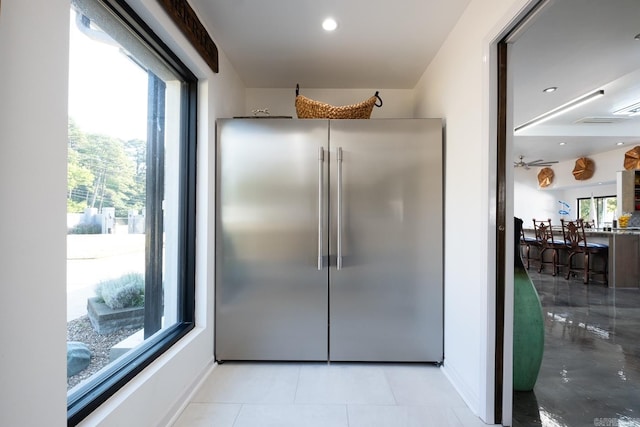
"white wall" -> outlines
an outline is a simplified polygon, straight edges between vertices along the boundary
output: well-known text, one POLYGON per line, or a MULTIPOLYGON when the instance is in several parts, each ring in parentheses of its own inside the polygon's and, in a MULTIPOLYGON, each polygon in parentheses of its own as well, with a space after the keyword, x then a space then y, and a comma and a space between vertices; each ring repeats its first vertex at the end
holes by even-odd
POLYGON ((538 169, 530 169, 530 170, 518 169, 514 170, 514 215, 523 220, 523 227, 528 228, 532 228, 532 219, 541 220, 551 219, 553 224, 560 224, 559 219, 560 217, 558 213, 560 206, 559 200, 564 200, 562 190, 552 189, 542 191, 538 185, 537 177, 538 169))
POLYGON ((616 196, 616 184, 604 184, 592 187, 583 187, 572 189, 567 189, 562 192, 562 199, 571 204, 573 217, 577 217, 577 199, 580 198, 590 197, 592 194, 594 197, 609 196, 616 196))
POLYGON ((560 218, 571 219, 575 219, 578 215, 576 202, 578 198, 590 197, 592 195, 596 197, 603 196, 610 196, 616 194, 616 188, 615 184, 604 184, 602 185, 542 191, 535 184, 531 185, 530 179, 525 182, 516 181, 514 195, 514 215, 524 220, 524 228, 533 228, 532 219, 541 220, 551 219, 553 225, 560 225, 560 218), (563 208, 560 201, 568 203, 570 206, 569 215, 565 216, 560 215, 559 211, 563 208))
MULTIPOLYGON (((601 153, 589 156, 588 157, 594 161, 595 167, 593 177, 588 180, 582 181, 576 181, 572 173, 575 166, 576 159, 561 162, 551 166, 554 172, 554 179, 552 184, 544 190, 584 187, 591 187, 604 184, 613 184, 616 180, 616 171, 624 170, 624 153, 632 147, 624 146, 624 147, 601 153)), ((539 169, 535 169, 536 174, 539 169)))
MULTIPOLYGON (((0 227, 2 250, 0 261, 0 319, 1 323, 0 372, 3 393, 0 402, 0 426, 60 426, 66 423, 66 179, 69 0, 3 0, 0 13, 0 192, 2 203, 0 227)), ((242 114, 244 107, 244 87, 222 51, 220 57, 221 73, 213 74, 173 26, 154 0, 139 0, 131 3, 147 21, 201 79, 199 106, 197 241, 197 278, 196 329, 103 405, 82 424, 94 426, 156 426, 165 424, 213 361, 213 307, 215 118, 242 114)))
POLYGON ((495 269, 495 133, 490 124, 495 122, 495 69, 491 67, 495 60, 490 48, 492 42, 512 21, 527 2, 523 0, 472 0, 465 12, 422 77, 416 89, 416 116, 442 117, 446 120, 445 281, 445 355, 444 370, 472 410, 487 422, 493 421, 493 387, 495 269))
MULTIPOLYGON (((315 100, 337 106, 359 103, 371 97, 377 90, 384 103, 381 108, 374 107, 370 118, 413 118, 413 90, 385 89, 323 89, 301 88, 300 94, 315 100)), ((296 119, 295 100, 295 84, 292 88, 272 89, 247 88, 245 115, 252 115, 252 110, 268 108, 271 115, 291 116, 296 119)))
POLYGON ((523 219, 525 227, 532 226, 532 219, 551 219, 552 223, 559 224, 561 216, 559 212, 561 208, 560 200, 570 204, 570 218, 577 218, 577 198, 596 196, 607 196, 616 194, 616 172, 623 169, 624 153, 631 147, 624 147, 588 157, 594 161, 595 169, 593 177, 585 181, 576 181, 572 173, 575 166, 575 159, 561 162, 551 167, 554 172, 554 179, 551 185, 545 188, 539 188, 537 178, 540 168, 534 168, 527 170, 519 168, 514 171, 515 186, 514 191, 514 215, 523 219))
POLYGON ((4 0, 0 12, 0 194, 1 198, 0 221, 0 373, 2 392, 0 400, 0 425, 33 427, 66 425, 66 200, 67 93, 69 0, 42 0, 38 1, 4 0))

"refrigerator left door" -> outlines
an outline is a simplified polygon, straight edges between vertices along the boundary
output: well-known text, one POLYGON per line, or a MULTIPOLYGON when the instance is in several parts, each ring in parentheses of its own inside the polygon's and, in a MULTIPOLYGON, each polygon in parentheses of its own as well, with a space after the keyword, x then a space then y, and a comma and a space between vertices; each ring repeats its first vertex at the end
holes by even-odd
POLYGON ((215 356, 217 360, 328 360, 328 271, 325 266, 328 253, 327 214, 327 169, 328 121, 320 120, 252 119, 231 119, 217 121, 216 228, 215 356))

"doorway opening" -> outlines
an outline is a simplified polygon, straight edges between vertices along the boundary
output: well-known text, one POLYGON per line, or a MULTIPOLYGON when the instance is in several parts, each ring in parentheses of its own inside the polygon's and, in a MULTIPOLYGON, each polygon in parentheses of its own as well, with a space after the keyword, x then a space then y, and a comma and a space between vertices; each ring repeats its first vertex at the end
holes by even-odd
MULTIPOLYGON (((510 218, 504 218, 512 202, 514 216, 523 219, 525 229, 533 229, 532 219, 550 220, 557 229, 556 235, 562 243, 561 220, 575 220, 585 216, 591 200, 619 200, 616 173, 623 168, 624 153, 640 143, 640 118, 615 119, 619 110, 640 95, 640 56, 631 53, 638 48, 632 21, 640 16, 640 4, 625 0, 602 10, 603 5, 583 0, 568 0, 561 2, 538 1, 531 10, 498 44, 498 211, 508 226, 510 218), (595 89, 604 92, 598 99, 517 132, 512 130, 595 89), (515 167, 519 155, 526 161, 545 160, 554 173, 550 185, 543 187, 538 179, 543 167, 515 167), (590 178, 580 181, 572 171, 581 157, 594 161, 598 171, 590 178), (611 117, 608 127, 603 122, 603 117, 611 117), (553 86, 557 90, 544 92, 553 86)), ((597 226, 586 233, 587 243, 608 246, 608 280, 590 277, 587 284, 582 274, 567 274, 567 249, 559 246, 557 269, 541 268, 534 259, 528 271, 540 298, 545 330, 545 352, 535 387, 530 391, 513 393, 513 426, 639 425, 640 353, 636 331, 640 320, 640 236, 629 230, 606 231, 597 226), (613 250, 623 239, 638 239, 624 251, 613 250), (639 274, 622 280, 620 265, 639 274)), ((601 223, 611 223, 624 212, 603 202, 601 223)), ((506 293, 499 276, 497 298, 506 293)), ((508 271, 505 258, 496 271, 508 271)), ((496 355, 502 354, 497 343, 496 355)))

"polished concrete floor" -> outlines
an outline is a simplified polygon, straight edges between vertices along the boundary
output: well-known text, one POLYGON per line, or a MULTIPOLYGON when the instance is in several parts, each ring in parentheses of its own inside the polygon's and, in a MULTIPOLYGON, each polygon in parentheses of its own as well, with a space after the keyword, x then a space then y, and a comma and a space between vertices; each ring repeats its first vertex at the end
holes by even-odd
POLYGON ((615 426, 640 426, 640 290, 607 288, 602 282, 595 281, 585 286, 580 278, 565 280, 563 276, 554 277, 547 273, 539 273, 532 267, 529 273, 539 293, 545 318, 545 351, 538 380, 533 392, 516 392, 514 398, 514 427, 544 426, 549 427, 615 426))

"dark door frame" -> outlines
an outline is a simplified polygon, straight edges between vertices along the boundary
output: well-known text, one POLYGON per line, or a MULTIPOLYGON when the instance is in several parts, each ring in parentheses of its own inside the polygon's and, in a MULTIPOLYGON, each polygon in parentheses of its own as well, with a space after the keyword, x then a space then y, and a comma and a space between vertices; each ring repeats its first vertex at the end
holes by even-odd
POLYGON ((503 404, 504 360, 504 350, 506 271, 506 204, 507 185, 506 180, 507 121, 507 45, 503 38, 497 45, 498 78, 497 91, 497 154, 496 225, 496 282, 495 303, 496 307, 495 316, 495 349, 494 417, 494 423, 502 424, 503 404))
POLYGON ((506 289, 507 254, 506 235, 506 230, 513 230, 513 221, 508 221, 507 214, 507 168, 511 165, 507 164, 508 143, 510 139, 508 132, 509 109, 513 107, 509 101, 508 72, 508 57, 509 47, 526 28, 533 22, 540 11, 548 4, 550 0, 533 0, 502 38, 497 42, 497 86, 496 97, 497 103, 496 134, 496 252, 495 332, 494 393, 494 422, 501 425, 503 419, 504 379, 504 368, 506 289))

